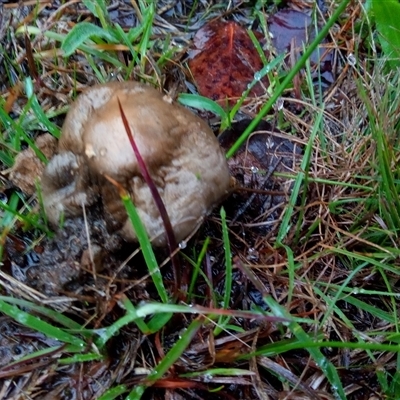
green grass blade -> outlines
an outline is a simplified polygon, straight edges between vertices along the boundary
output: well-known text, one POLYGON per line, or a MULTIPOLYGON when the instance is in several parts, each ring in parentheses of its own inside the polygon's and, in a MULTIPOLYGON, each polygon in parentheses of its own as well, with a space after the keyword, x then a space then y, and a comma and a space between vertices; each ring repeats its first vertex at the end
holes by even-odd
POLYGON ((190 303, 193 295, 198 276, 200 273, 201 264, 203 263, 204 258, 206 255, 210 241, 210 237, 206 237, 199 255, 193 269, 191 281, 189 286, 188 295, 188 303, 190 303))
MULTIPOLYGON (((232 287, 232 273, 233 269, 232 264, 232 257, 229 236, 228 228, 226 220, 226 212, 222 206, 220 212, 221 218, 222 230, 224 247, 225 255, 225 283, 223 305, 224 310, 230 308, 231 295, 232 287)), ((215 336, 219 335, 230 321, 231 317, 227 317, 219 316, 218 323, 214 331, 215 336)))
POLYGON ((63 330, 52 325, 26 312, 21 310, 17 307, 0 300, 0 311, 7 315, 11 317, 16 321, 29 328, 33 329, 61 342, 65 343, 69 343, 74 345, 79 346, 83 349, 86 345, 84 341, 79 338, 68 333, 63 330))
POLYGON ((36 96, 34 92, 32 79, 29 77, 25 79, 25 88, 26 94, 31 104, 32 109, 36 116, 38 120, 46 129, 50 133, 55 137, 58 138, 60 137, 60 130, 55 124, 50 121, 44 112, 38 101, 36 96))
MULTIPOLYGON (((278 234, 276 242, 278 247, 283 242, 290 228, 290 224, 293 216, 294 209, 299 197, 300 190, 303 186, 303 183, 307 181, 308 174, 314 142, 316 136, 319 130, 323 114, 322 109, 318 115, 317 115, 312 132, 308 141, 300 168, 300 172, 299 172, 295 181, 289 201, 284 213, 278 234)), ((302 189, 306 190, 306 186, 302 189)))
POLYGON ((122 200, 127 211, 127 213, 132 223, 138 239, 141 248, 148 268, 161 300, 165 303, 169 302, 168 294, 165 288, 160 270, 150 241, 146 231, 141 221, 136 209, 133 204, 129 195, 123 195, 122 200))
MULTIPOLYGON (((168 352, 158 365, 157 365, 152 373, 146 379, 149 385, 150 384, 155 382, 159 379, 163 377, 165 373, 169 370, 187 348, 193 339, 199 329, 200 329, 204 322, 204 317, 200 317, 191 322, 191 323, 178 340, 175 344, 168 352)), ((140 399, 148 385, 137 385, 126 398, 126 400, 136 400, 140 399)))
POLYGON ((77 323, 73 320, 58 312, 46 307, 37 305, 31 302, 24 300, 11 297, 0 296, 0 301, 3 301, 7 303, 21 306, 21 307, 29 309, 39 313, 46 317, 51 319, 55 322, 64 326, 65 328, 78 330, 82 328, 80 324, 77 323))
POLYGON ((400 5, 398 1, 394 0, 371 0, 373 16, 375 17, 376 27, 379 33, 378 38, 386 55, 389 59, 389 63, 393 69, 400 66, 400 27, 398 18, 400 14, 400 5))
MULTIPOLYGON (((322 353, 318 348, 312 347, 303 346, 308 351, 329 381, 331 385, 334 395, 342 400, 346 400, 346 396, 338 372, 334 366, 322 353)), ((286 324, 299 341, 305 343, 314 340, 302 328, 298 323, 293 321, 286 324)), ((267 303, 274 315, 284 318, 291 318, 291 315, 271 297, 268 296, 263 299, 267 303)))
POLYGON ((69 56, 75 52, 87 39, 92 37, 101 38, 106 40, 111 43, 115 42, 115 38, 107 31, 91 23, 85 22, 80 22, 74 26, 71 30, 65 37, 62 43, 61 48, 64 52, 65 56, 69 56))
POLYGON ((108 390, 102 395, 97 399, 100 400, 112 400, 120 396, 128 391, 128 387, 127 386, 122 384, 108 390))
POLYGON ((178 100, 179 103, 186 106, 205 111, 209 111, 219 116, 223 121, 229 119, 229 115, 219 104, 212 100, 203 96, 191 94, 183 93, 179 95, 178 100))
POLYGON ((350 0, 343 0, 321 30, 314 40, 306 50, 282 82, 276 89, 268 101, 239 138, 228 151, 226 155, 228 159, 233 156, 241 146, 248 138, 255 128, 266 114, 270 111, 272 107, 296 75, 303 67, 314 51, 328 33, 330 29, 344 11, 350 0))

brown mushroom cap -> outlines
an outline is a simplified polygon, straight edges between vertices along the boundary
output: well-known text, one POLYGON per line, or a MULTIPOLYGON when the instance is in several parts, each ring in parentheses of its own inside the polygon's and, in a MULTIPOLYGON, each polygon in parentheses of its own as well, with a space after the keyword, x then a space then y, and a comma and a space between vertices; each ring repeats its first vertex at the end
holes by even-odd
POLYGON ((122 121, 118 104, 119 100, 129 123, 137 146, 164 202, 178 242, 182 240, 193 231, 199 221, 229 191, 230 177, 225 156, 211 130, 206 123, 189 111, 149 86, 135 82, 114 82, 93 87, 82 93, 71 107, 66 118, 59 143, 59 153, 48 165, 42 180, 44 203, 48 218, 53 224, 57 224, 62 213, 68 216, 80 214, 82 205, 91 205, 99 195, 104 207, 104 217, 110 229, 119 231, 127 241, 137 241, 136 236, 116 189, 103 175, 110 176, 128 190, 149 235, 155 245, 162 246, 166 243, 163 223, 148 186, 141 176, 137 161, 122 121))
MULTIPOLYGON (((10 181, 28 195, 33 195, 36 191, 36 180, 40 180, 46 165, 41 161, 35 153, 32 147, 28 147, 17 155, 13 166, 10 171, 10 181)), ((47 159, 51 158, 56 152, 57 142, 56 138, 48 133, 38 136, 35 141, 35 145, 43 154, 47 159)))

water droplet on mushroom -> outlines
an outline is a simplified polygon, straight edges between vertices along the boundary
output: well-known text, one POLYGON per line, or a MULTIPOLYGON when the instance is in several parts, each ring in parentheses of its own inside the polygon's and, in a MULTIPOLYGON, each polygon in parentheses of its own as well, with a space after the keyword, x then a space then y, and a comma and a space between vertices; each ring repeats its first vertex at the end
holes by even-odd
POLYGON ((164 95, 163 98, 163 100, 167 102, 168 104, 172 104, 173 100, 169 95, 164 95))
POLYGON ((251 169, 251 173, 255 174, 259 172, 259 168, 255 166, 251 166, 250 171, 251 169))
POLYGON ((182 240, 179 244, 179 248, 181 249, 185 249, 187 246, 187 242, 183 240, 183 242, 182 240))
POLYGON ((88 143, 85 148, 85 153, 86 155, 89 159, 95 157, 96 155, 94 150, 92 144, 88 143))

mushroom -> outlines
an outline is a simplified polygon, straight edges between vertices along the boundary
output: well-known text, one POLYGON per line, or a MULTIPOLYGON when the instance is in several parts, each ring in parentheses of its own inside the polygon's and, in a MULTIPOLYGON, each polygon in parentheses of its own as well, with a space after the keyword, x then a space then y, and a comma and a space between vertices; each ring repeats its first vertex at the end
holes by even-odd
POLYGON ((129 123, 135 142, 166 207, 177 240, 181 241, 195 229, 199 222, 229 191, 230 176, 225 156, 214 134, 205 122, 186 109, 148 85, 132 82, 114 82, 90 88, 80 95, 70 108, 63 126, 57 154, 46 167, 42 180, 43 202, 48 219, 54 225, 58 224, 62 216, 69 217, 82 214, 82 206, 90 206, 99 200, 103 204, 104 219, 110 232, 119 232, 126 241, 137 241, 137 237, 115 186, 104 177, 109 176, 128 191, 149 236, 155 246, 165 246, 166 236, 162 220, 148 186, 142 176, 121 117, 118 100, 129 123))
MULTIPOLYGON (((28 147, 17 155, 13 166, 10 170, 10 176, 9 174, 10 181, 28 195, 33 195, 36 191, 36 180, 39 180, 45 168, 45 165, 35 153, 32 147, 28 147)), ((48 133, 38 136, 35 142, 36 147, 40 150, 47 159, 51 158, 55 154, 56 150, 57 142, 54 136, 53 136, 48 133)))

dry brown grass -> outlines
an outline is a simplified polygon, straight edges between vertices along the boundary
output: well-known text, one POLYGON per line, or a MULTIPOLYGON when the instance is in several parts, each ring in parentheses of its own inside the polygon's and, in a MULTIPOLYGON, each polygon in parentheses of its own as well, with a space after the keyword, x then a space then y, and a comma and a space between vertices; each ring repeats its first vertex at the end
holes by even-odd
MULTIPOLYGON (((105 346, 97 360, 71 362, 69 348, 4 314, 0 321, 1 348, 5 362, 0 370, 0 399, 97 399, 112 386, 121 389, 121 400, 147 377, 166 357, 187 328, 200 321, 196 333, 164 375, 147 390, 144 398, 271 399, 338 399, 333 382, 341 383, 347 399, 399 399, 397 348, 399 323, 397 306, 399 269, 398 141, 400 105, 398 90, 400 72, 387 70, 374 49, 373 35, 365 24, 362 4, 353 1, 342 21, 334 27, 329 45, 336 54, 338 73, 334 84, 320 96, 317 85, 307 84, 304 74, 302 84, 282 96, 282 106, 270 114, 242 150, 228 161, 240 186, 225 203, 233 267, 229 326, 215 336, 215 318, 176 312, 169 323, 153 334, 147 336, 133 323, 124 326, 105 346), (276 320, 248 319, 242 311, 265 310, 282 319, 288 316, 307 319, 289 324, 276 320), (51 353, 9 365, 15 358, 55 346, 51 353), (330 364, 338 377, 327 377, 330 364), (276 147, 264 147, 267 141, 276 147)), ((131 255, 131 248, 123 247, 120 253, 105 256, 103 270, 94 272, 81 265, 79 274, 55 296, 39 278, 51 276, 51 259, 39 273, 28 274, 38 266, 28 258, 54 247, 55 242, 71 246, 60 251, 54 262, 60 269, 78 265, 88 242, 82 222, 75 222, 55 239, 45 238, 29 219, 38 214, 37 200, 18 197, 5 172, 22 146, 5 122, 7 113, 31 138, 46 130, 46 121, 39 121, 24 92, 24 77, 30 75, 38 105, 58 127, 72 98, 86 87, 102 81, 132 79, 146 81, 175 95, 191 88, 191 77, 184 54, 200 21, 223 15, 245 22, 251 19, 249 5, 239 1, 228 7, 205 2, 159 2, 150 42, 142 41, 142 35, 134 43, 138 59, 134 64, 127 44, 90 44, 89 49, 100 53, 79 50, 63 58, 56 35, 66 35, 78 22, 98 22, 82 3, 75 0, 64 3, 11 3, 0 5, 0 85, 3 111, 0 153, 3 167, 1 192, 11 210, 2 209, 2 235, 3 264, 0 272, 1 294, 31 301, 64 314, 88 329, 102 329, 126 315, 122 305, 125 294, 135 306, 144 301, 159 300, 140 254, 131 255), (12 209, 29 216, 13 220, 12 209)), ((211 215, 184 250, 182 280, 189 286, 196 262, 207 236, 211 237, 190 303, 216 310, 222 308, 226 277, 220 213, 211 215)), ((111 21, 136 25, 140 1, 113 4, 109 8, 111 21)), ((168 255, 160 252, 158 256, 168 292, 175 293, 168 255)), ((259 108, 257 102, 246 104, 236 118, 255 115, 259 108)), ((228 148, 237 132, 231 130, 220 139, 228 148)), ((97 350, 89 339, 85 351, 93 355, 97 350)), ((103 235, 101 225, 96 235, 103 235)))

